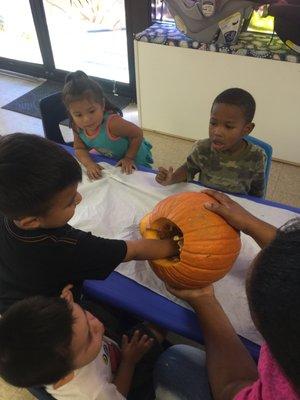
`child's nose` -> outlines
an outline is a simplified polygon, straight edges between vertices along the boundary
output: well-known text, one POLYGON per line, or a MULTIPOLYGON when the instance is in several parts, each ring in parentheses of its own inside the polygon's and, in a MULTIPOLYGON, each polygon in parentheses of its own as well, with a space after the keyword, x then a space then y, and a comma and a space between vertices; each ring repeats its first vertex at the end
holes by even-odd
POLYGON ((219 137, 223 136, 222 135, 223 130, 222 127, 218 126, 216 126, 213 132, 215 136, 219 137))

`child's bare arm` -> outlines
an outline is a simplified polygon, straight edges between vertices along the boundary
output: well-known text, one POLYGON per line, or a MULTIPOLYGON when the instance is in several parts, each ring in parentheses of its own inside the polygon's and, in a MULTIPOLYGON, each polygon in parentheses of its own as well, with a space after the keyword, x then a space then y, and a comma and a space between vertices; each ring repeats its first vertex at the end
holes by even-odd
POLYGON ((120 117, 116 117, 111 120, 109 127, 111 133, 116 136, 124 137, 129 139, 129 146, 127 151, 125 155, 117 164, 117 166, 121 166, 121 171, 128 174, 132 173, 133 168, 135 168, 134 160, 136 156, 142 142, 143 138, 143 130, 131 122, 127 121, 120 117))
POLYGON ((199 142, 196 142, 191 153, 189 155, 186 162, 173 172, 173 168, 171 166, 168 170, 162 167, 158 167, 158 172, 155 179, 159 183, 164 186, 165 186, 177 183, 191 181, 197 173, 201 172, 203 160, 202 159, 201 146, 199 149, 199 142))
POLYGON ((257 218, 246 210, 236 202, 232 200, 229 196, 211 189, 207 189, 203 191, 217 200, 220 204, 206 204, 205 207, 221 216, 232 226, 250 236, 256 241, 261 248, 265 247, 275 238, 277 229, 273 226, 257 218))
POLYGON ((87 174, 90 179, 99 179, 101 176, 101 171, 103 168, 98 164, 93 161, 91 157, 87 148, 80 138, 78 134, 74 131, 73 130, 74 138, 74 146, 75 154, 78 159, 80 163, 84 165, 87 171, 87 174))
POLYGON ((93 161, 90 156, 89 152, 86 146, 80 138, 77 132, 73 131, 74 141, 73 148, 74 146, 75 154, 76 156, 81 163, 85 166, 89 165, 88 164, 93 162, 93 161))
POLYGON ((115 384, 118 390, 123 396, 127 396, 130 388, 132 379, 136 365, 147 351, 149 350, 153 343, 153 339, 148 337, 147 335, 140 336, 139 331, 136 331, 130 341, 126 335, 123 336, 122 341, 122 359, 116 375, 114 380, 114 384, 115 384))
POLYGON ((214 400, 232 400, 241 389, 253 383, 257 378, 257 369, 253 360, 235 332, 230 322, 222 308, 215 297, 212 285, 201 289, 185 290, 178 290, 168 287, 169 291, 176 296, 188 302, 194 309, 199 320, 204 337, 206 353, 206 362, 210 384, 214 400))
POLYGON ((155 178, 157 182, 164 186, 165 186, 181 182, 186 182, 187 180, 187 169, 185 164, 181 166, 174 172, 173 173, 173 169, 171 166, 167 171, 165 168, 161 167, 158 168, 158 172, 155 178))
POLYGON ((170 239, 154 240, 156 239, 139 239, 141 240, 130 241, 126 241, 127 247, 127 252, 124 261, 137 260, 150 260, 170 257, 175 256, 178 252, 178 248, 177 243, 170 239))

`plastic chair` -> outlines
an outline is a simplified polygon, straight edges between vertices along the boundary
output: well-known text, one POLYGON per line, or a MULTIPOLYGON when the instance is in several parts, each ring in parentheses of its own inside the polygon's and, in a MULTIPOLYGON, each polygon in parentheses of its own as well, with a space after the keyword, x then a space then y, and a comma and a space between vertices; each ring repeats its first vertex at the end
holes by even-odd
POLYGON ((62 104, 61 92, 58 92, 40 100, 40 108, 45 137, 48 139, 60 144, 72 144, 70 143, 66 143, 61 132, 59 125, 61 122, 68 118, 68 114, 66 109, 63 103, 62 104))
POLYGON ((51 395, 42 387, 33 387, 28 389, 28 391, 32 394, 39 400, 55 400, 55 398, 51 395))
POLYGON ((265 152, 267 159, 266 158, 265 175, 265 193, 266 191, 267 185, 270 173, 271 164, 272 156, 273 151, 272 146, 265 142, 252 136, 247 136, 246 139, 249 142, 262 148, 265 152))

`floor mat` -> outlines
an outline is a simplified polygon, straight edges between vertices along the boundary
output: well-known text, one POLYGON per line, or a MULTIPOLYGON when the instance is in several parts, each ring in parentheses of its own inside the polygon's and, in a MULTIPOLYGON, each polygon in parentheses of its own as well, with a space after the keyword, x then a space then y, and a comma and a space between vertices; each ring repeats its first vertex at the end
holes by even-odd
MULTIPOLYGON (((62 91, 63 83, 55 81, 48 80, 34 89, 25 94, 2 107, 4 109, 20 113, 38 118, 41 118, 39 103, 41 99, 57 92, 62 91)), ((108 100, 120 108, 123 109, 130 103, 131 99, 127 97, 121 96, 115 96, 111 94, 104 93, 108 100)), ((63 124, 68 126, 68 121, 64 121, 63 124)))

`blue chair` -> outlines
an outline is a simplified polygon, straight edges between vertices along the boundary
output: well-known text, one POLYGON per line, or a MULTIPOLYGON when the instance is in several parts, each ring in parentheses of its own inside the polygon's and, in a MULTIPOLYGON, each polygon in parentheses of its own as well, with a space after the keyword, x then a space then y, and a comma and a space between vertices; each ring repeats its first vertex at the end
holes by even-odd
POLYGON ((271 163, 272 159, 272 155, 273 151, 272 146, 265 142, 252 136, 247 136, 246 139, 249 142, 260 147, 265 151, 266 157, 265 176, 265 192, 266 194, 267 185, 270 173, 271 163))
POLYGON ((49 394, 47 392, 43 387, 34 387, 30 388, 27 390, 39 400, 55 400, 55 398, 49 394))
POLYGON ((59 125, 60 123, 68 118, 68 114, 66 109, 62 101, 61 92, 59 92, 51 95, 40 100, 40 108, 45 137, 48 139, 60 144, 72 144, 70 143, 66 143, 61 132, 59 125))

